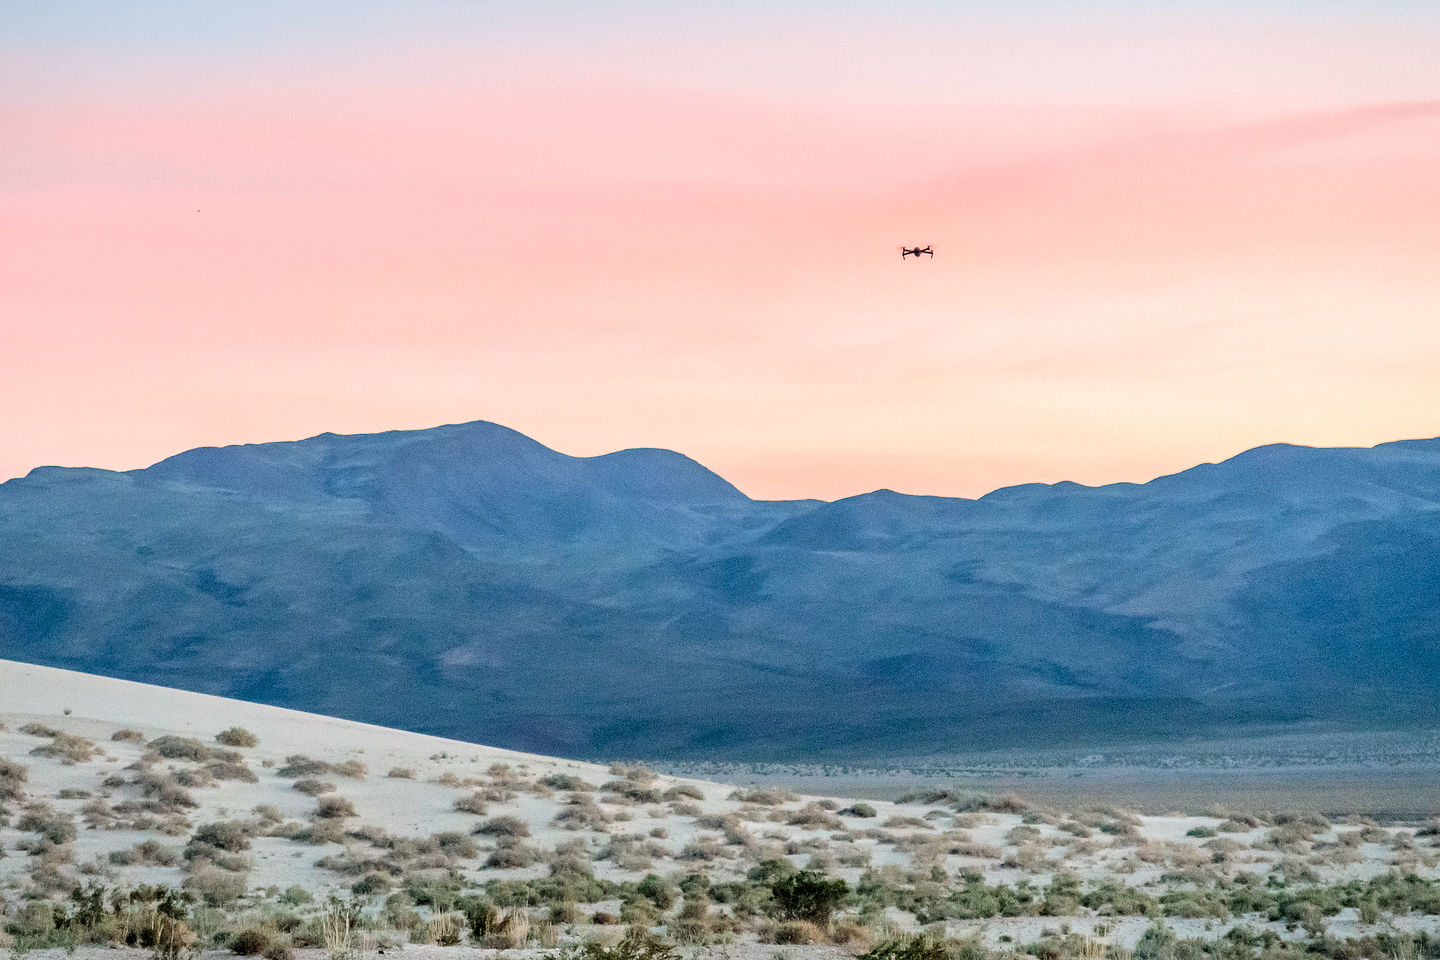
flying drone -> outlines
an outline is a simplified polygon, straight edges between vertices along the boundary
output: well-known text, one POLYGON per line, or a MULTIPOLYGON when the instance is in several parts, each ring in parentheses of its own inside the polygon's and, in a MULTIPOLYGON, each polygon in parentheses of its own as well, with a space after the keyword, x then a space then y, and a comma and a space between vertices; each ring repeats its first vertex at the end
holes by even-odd
POLYGON ((924 247, 901 247, 902 253, 902 260, 912 255, 918 258, 921 254, 934 258, 932 246, 928 245, 924 247))

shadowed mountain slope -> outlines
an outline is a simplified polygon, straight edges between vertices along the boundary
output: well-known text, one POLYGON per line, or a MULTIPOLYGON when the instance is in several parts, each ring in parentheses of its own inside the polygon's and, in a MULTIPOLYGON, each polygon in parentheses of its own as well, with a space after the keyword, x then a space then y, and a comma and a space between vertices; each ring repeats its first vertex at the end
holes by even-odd
POLYGON ((629 450, 594 458, 570 458, 496 424, 472 423, 425 430, 192 450, 133 473, 47 467, 0 486, 0 656, 97 672, 506 746, 561 754, 860 759, 962 752, 1035 743, 1094 742, 1292 726, 1431 726, 1440 717, 1440 440, 1405 441, 1362 450, 1269 446, 1143 484, 1018 486, 972 500, 873 493, 832 503, 753 501, 701 465, 669 450, 629 450))

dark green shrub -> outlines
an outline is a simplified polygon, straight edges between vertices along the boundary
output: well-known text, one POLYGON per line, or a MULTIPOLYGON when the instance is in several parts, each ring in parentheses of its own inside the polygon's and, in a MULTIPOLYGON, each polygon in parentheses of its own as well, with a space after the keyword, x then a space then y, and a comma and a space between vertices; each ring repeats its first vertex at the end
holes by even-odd
POLYGON ((637 893, 653 902, 661 911, 670 909, 679 897, 676 886, 652 873, 645 876, 637 886, 637 893))
POLYGON ((843 902, 850 892, 847 884, 842 880, 829 878, 823 874, 808 870, 775 879, 770 884, 771 895, 778 913, 782 919, 809 921, 823 926, 828 924, 835 909, 843 902))
POLYGON ((383 893, 390 889, 391 883, 389 877, 377 871, 372 871, 350 886, 352 893, 358 896, 370 896, 383 893))
POLYGON ((297 885, 292 885, 284 890, 277 899, 282 903, 293 906, 302 906, 313 902, 313 897, 307 890, 297 885))

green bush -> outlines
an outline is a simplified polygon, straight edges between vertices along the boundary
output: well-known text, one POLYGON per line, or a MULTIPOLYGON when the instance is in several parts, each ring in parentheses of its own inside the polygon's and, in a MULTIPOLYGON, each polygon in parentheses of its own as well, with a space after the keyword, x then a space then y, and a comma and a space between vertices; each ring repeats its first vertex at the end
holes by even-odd
POLYGON ((833 913, 849 894, 849 887, 843 880, 830 878, 818 872, 808 870, 777 878, 770 883, 771 895, 778 913, 782 919, 807 921, 827 926, 833 913))
POLYGON ((638 894, 648 899, 661 911, 670 909, 678 899, 679 893, 676 887, 669 882, 652 873, 645 876, 637 886, 638 894))

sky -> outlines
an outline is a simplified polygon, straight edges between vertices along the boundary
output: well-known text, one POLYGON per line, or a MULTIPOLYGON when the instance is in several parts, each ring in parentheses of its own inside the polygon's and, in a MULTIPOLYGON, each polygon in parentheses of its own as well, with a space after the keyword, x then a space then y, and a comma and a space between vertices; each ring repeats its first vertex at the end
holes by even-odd
POLYGON ((1271 442, 1359 446, 1440 432, 1440 7, 1431 0, 1202 2, 795 2, 367 0, 7 0, 0 24, 0 480, 44 464, 134 469, 189 447, 493 420, 574 456, 644 445, 679 449, 759 498, 842 497, 876 489, 970 497, 1010 483, 1140 481, 1271 442), (901 259, 899 245, 933 244, 934 259, 901 259))

